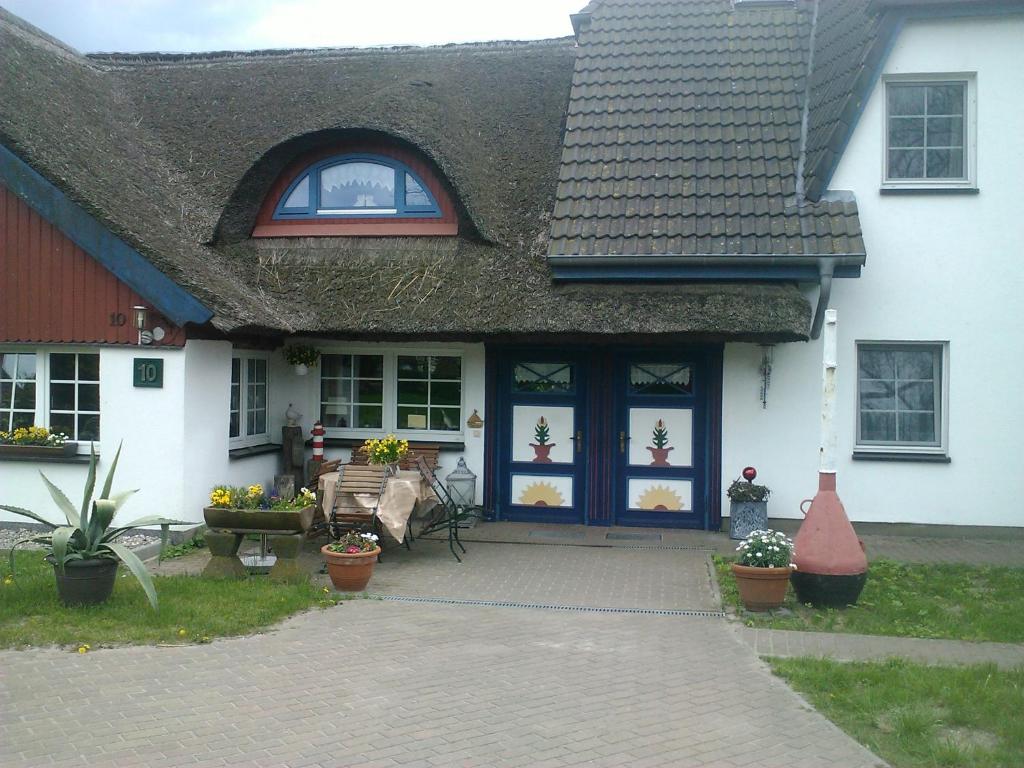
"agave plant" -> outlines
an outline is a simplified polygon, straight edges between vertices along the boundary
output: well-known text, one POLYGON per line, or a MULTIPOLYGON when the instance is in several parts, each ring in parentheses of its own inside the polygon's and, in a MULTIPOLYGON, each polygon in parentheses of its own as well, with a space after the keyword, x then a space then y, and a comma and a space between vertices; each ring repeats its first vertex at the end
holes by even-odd
POLYGON ((93 500, 96 478, 97 455, 91 447, 91 455, 81 508, 77 510, 65 494, 40 472, 49 493, 66 518, 67 525, 55 524, 28 509, 0 504, 0 509, 28 518, 49 527, 49 533, 31 536, 15 543, 10 550, 10 566, 14 570, 14 549, 20 544, 32 542, 43 544, 50 548, 55 565, 62 573, 66 563, 75 560, 108 559, 121 561, 141 584, 150 603, 155 610, 158 606, 156 591, 151 577, 142 561, 130 549, 115 540, 126 533, 141 526, 160 525, 162 542, 166 544, 169 525, 188 525, 189 523, 155 516, 143 517, 124 525, 111 526, 114 516, 120 507, 137 489, 111 495, 111 487, 121 450, 119 445, 98 499, 93 500))

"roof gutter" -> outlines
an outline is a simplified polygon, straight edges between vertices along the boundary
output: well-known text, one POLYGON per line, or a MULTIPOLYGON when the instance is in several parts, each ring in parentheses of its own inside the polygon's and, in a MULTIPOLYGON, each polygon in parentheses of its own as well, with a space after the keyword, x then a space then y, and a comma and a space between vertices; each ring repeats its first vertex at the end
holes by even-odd
POLYGON ((772 255, 742 254, 735 255, 703 254, 623 255, 576 255, 558 254, 546 256, 550 264, 563 268, 576 266, 583 267, 620 266, 677 266, 682 265, 698 267, 738 266, 775 267, 802 266, 817 266, 824 260, 835 266, 863 267, 866 262, 865 254, 833 254, 784 256, 772 255))

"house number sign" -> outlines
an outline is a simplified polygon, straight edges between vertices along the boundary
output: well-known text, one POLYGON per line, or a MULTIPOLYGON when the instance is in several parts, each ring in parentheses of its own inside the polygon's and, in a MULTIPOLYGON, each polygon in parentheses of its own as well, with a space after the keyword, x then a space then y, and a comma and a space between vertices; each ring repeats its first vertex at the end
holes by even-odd
POLYGON ((133 384, 136 387, 151 388, 163 388, 163 359, 145 358, 135 358, 133 361, 133 384))

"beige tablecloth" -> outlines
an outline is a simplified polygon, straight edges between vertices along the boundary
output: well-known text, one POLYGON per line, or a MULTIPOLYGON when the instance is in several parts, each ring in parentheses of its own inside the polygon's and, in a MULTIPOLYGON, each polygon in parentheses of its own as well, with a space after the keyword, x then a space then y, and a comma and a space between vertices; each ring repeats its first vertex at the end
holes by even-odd
MULTIPOLYGON (((437 501, 437 497, 417 470, 400 470, 397 475, 389 478, 386 482, 377 512, 378 517, 391 536, 401 543, 404 537, 408 521, 421 502, 437 501)), ((322 475, 319 480, 319 489, 323 491, 323 507, 328 520, 334 504, 337 485, 341 472, 333 472, 322 475)), ((351 497, 360 505, 367 509, 372 508, 374 499, 372 495, 355 494, 351 497)))

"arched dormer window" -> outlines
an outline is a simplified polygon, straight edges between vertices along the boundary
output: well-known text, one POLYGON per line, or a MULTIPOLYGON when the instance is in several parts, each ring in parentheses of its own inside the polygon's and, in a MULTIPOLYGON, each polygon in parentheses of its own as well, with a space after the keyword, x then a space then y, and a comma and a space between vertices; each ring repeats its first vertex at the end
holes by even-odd
POLYGON ((427 163, 412 153, 396 147, 358 146, 345 153, 323 152, 299 160, 286 170, 272 188, 258 216, 253 237, 337 235, 452 235, 457 233, 457 217, 452 200, 427 163))
POLYGON ((274 213, 274 219, 365 217, 439 218, 441 213, 437 203, 425 185, 409 167, 399 161, 379 155, 343 155, 316 163, 292 183, 281 199, 274 213))

